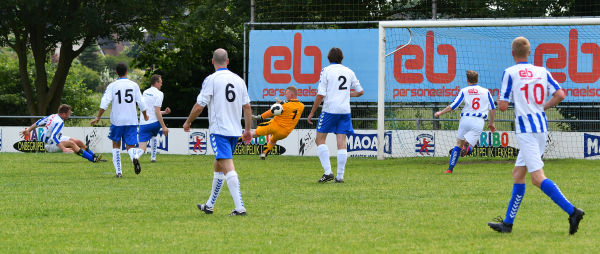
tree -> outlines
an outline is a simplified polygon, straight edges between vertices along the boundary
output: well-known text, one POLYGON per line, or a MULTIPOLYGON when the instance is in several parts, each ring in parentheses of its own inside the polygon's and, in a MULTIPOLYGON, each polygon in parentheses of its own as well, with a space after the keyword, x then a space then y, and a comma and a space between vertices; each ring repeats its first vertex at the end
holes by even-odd
POLYGON ((174 116, 187 116, 200 90, 203 79, 215 71, 211 63, 213 51, 218 48, 223 48, 228 51, 230 62, 229 69, 241 76, 243 68, 243 23, 249 20, 250 1, 222 0, 207 0, 188 5, 187 15, 165 22, 157 29, 148 29, 149 34, 146 39, 136 42, 141 49, 133 65, 148 70, 145 75, 162 74, 164 98, 163 105, 171 108, 174 116))
POLYGON ((16 52, 19 62, 19 72, 21 83, 27 102, 27 109, 31 115, 43 115, 51 113, 60 105, 66 79, 73 60, 99 37, 106 38, 114 38, 118 41, 136 39, 143 35, 142 28, 149 28, 158 26, 161 22, 161 17, 175 16, 183 12, 183 5, 175 1, 129 0, 106 1, 98 0, 87 1, 69 0, 2 0, 0 4, 0 46, 9 46, 16 52), (56 69, 53 75, 48 75, 46 67, 47 60, 51 57, 56 48, 60 48, 56 69), (33 56, 33 66, 31 70, 28 60, 29 53, 33 56), (28 73, 33 73, 33 80, 28 73))

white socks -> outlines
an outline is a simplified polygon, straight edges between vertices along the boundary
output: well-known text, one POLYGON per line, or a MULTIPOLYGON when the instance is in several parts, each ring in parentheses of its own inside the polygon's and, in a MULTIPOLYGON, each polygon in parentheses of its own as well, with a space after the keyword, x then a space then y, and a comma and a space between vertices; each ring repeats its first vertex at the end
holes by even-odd
POLYGON ((225 178, 225 177, 224 173, 220 172, 214 172, 212 187, 210 196, 206 204, 209 207, 214 207, 215 204, 219 195, 219 193, 223 185, 225 178))
POLYGON ((243 203, 240 189, 240 185, 236 171, 229 171, 225 176, 227 183, 229 189, 235 205, 235 210, 238 212, 244 212, 246 211, 243 203))
POLYGON ((113 164, 115 168, 116 172, 116 174, 122 173, 121 166, 121 162, 120 149, 116 148, 113 148, 112 152, 113 156, 113 164))
POLYGON ((328 148, 326 144, 322 144, 317 147, 317 152, 321 163, 324 170, 324 174, 327 175, 332 174, 328 148))
POLYGON ((131 161, 133 161, 133 160, 136 155, 136 148, 131 148, 127 150, 128 155, 129 154, 131 161))
POLYGON ((337 153, 337 179, 339 180, 343 180, 347 158, 347 150, 345 149, 339 149, 337 153))
POLYGON ((156 156, 157 152, 158 141, 156 137, 154 137, 150 140, 151 148, 151 159, 152 161, 156 160, 156 156))

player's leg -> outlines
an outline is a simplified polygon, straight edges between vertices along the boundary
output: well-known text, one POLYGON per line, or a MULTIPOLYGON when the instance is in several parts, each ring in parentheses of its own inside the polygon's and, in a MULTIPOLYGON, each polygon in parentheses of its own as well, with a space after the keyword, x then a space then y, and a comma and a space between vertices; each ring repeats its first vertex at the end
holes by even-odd
POLYGON ((321 112, 317 126, 317 132, 315 142, 317 146, 317 150, 318 156, 324 171, 323 175, 318 182, 326 182, 335 179, 332 173, 329 152, 328 148, 326 144, 326 138, 328 133, 334 133, 337 127, 337 120, 336 115, 325 112, 321 112))
POLYGON ((233 152, 237 143, 237 137, 231 137, 217 136, 216 140, 219 152, 219 155, 215 157, 217 160, 217 165, 218 169, 225 174, 225 176, 229 190, 235 205, 235 209, 231 213, 230 215, 246 215, 246 210, 243 201, 240 188, 240 184, 237 172, 236 173, 232 157, 233 152))
POLYGON ((95 157, 93 155, 82 149, 81 149, 79 145, 72 141, 72 139, 65 139, 60 142, 58 146, 66 153, 69 152, 73 152, 78 155, 90 161, 91 162, 95 162, 97 161, 95 157))
POLYGON ((121 153, 121 142, 124 130, 123 126, 116 126, 111 124, 108 137, 112 142, 112 154, 113 164, 115 169, 116 175, 116 177, 120 177, 122 176, 121 153))
POLYGON ((269 152, 273 149, 276 144, 276 143, 279 139, 274 135, 272 135, 267 144, 267 147, 261 152, 260 157, 260 158, 264 160, 269 152))
POLYGON ((336 183, 343 183, 344 181, 345 168, 347 160, 346 138, 347 138, 346 134, 336 134, 337 152, 337 169, 336 173, 337 173, 335 180, 336 183))
POLYGON ((560 207, 564 211, 569 215, 570 228, 569 233, 574 234, 578 229, 579 221, 583 219, 584 211, 574 207, 567 199, 556 184, 545 176, 543 169, 544 164, 541 158, 545 150, 546 138, 547 138, 546 133, 532 133, 528 135, 537 147, 533 147, 535 151, 528 153, 526 160, 527 167, 530 172, 532 183, 538 187, 560 207))
POLYGON ((150 141, 151 153, 151 162, 156 162, 156 159, 158 147, 158 136, 153 136, 150 141))
POLYGON ((198 209, 202 211, 207 214, 212 214, 216 202, 225 180, 225 174, 219 170, 219 166, 216 159, 214 162, 213 169, 214 169, 212 186, 210 195, 206 203, 202 204, 197 204, 198 209))
MULTIPOLYGON (((93 159, 89 161, 96 162, 101 159, 101 155, 99 154, 95 154, 80 140, 76 138, 69 137, 69 141, 73 142, 80 150, 84 151, 89 154, 92 158, 93 159)), ((80 151, 75 153, 82 153, 79 155, 89 160, 88 158, 83 156, 84 153, 80 151)))
POLYGON ((138 142, 135 142, 139 145, 139 149, 134 150, 134 157, 140 158, 146 151, 148 143, 153 137, 157 135, 160 130, 161 126, 158 122, 142 125, 139 126, 139 132, 136 138, 138 142))
POLYGON ((134 167, 134 172, 138 175, 141 171, 141 166, 139 162, 139 158, 143 152, 141 149, 135 147, 138 143, 137 126, 123 126, 124 128, 123 137, 123 141, 126 147, 128 155, 129 155, 134 167))
MULTIPOLYGON (((451 174, 460 156, 461 147, 463 147, 465 142, 465 140, 457 137, 457 141, 456 145, 451 151, 449 162, 449 166, 446 172, 451 174)), ((463 137, 464 139, 464 135, 460 135, 463 137)))

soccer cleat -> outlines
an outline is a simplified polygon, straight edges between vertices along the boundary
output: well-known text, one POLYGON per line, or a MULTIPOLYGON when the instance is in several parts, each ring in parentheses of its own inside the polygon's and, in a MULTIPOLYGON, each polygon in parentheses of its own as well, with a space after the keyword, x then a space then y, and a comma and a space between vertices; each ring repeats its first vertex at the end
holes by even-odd
POLYGON ((245 216, 247 215, 246 211, 239 212, 234 209, 230 214, 230 216, 245 216))
POLYGON ((139 159, 134 157, 133 161, 135 174, 140 174, 141 170, 141 166, 139 162, 139 159))
POLYGON ((100 154, 94 154, 93 158, 93 162, 95 163, 101 161, 102 155, 100 154))
POLYGON ((330 175, 323 174, 323 176, 317 181, 320 183, 322 183, 330 181, 334 179, 334 178, 333 174, 328 174, 330 175))
POLYGON ((154 163, 157 161, 155 159, 150 159, 152 160, 149 162, 154 163))
POLYGON ((266 154, 265 153, 261 153, 260 155, 260 159, 263 160, 267 159, 266 158, 266 154))
POLYGON ((453 171, 449 169, 445 171, 445 173, 450 174, 454 173, 453 172, 453 171))
POLYGON ((573 212, 569 217, 569 223, 570 225, 569 230, 569 234, 575 234, 578 230, 578 226, 580 222, 585 214, 585 213, 582 209, 576 208, 574 206, 574 210, 573 212))
POLYGON ((122 178, 122 174, 121 173, 117 173, 116 176, 116 178, 122 178))
POLYGON ((503 233, 511 233, 512 231, 513 224, 509 224, 504 222, 502 218, 499 216, 493 220, 497 222, 489 222, 488 225, 489 227, 498 232, 503 233))
POLYGON ((464 144, 460 152, 460 156, 463 157, 472 153, 472 147, 469 145, 464 146, 464 144))
POLYGON ((206 214, 212 214, 213 212, 213 208, 211 207, 209 207, 205 204, 197 204, 197 208, 202 211, 206 214))
POLYGON ((344 179, 337 179, 337 177, 334 181, 334 183, 344 183, 344 179))

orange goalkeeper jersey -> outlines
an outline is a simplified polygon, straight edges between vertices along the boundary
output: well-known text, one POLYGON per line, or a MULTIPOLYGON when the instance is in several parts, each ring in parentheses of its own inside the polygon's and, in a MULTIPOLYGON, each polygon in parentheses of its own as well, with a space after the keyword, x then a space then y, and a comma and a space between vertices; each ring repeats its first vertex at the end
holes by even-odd
MULTIPOLYGON (((304 108, 304 104, 300 102, 296 99, 291 100, 286 102, 282 104, 283 108, 281 115, 275 117, 269 122, 275 123, 281 127, 281 128, 286 130, 290 132, 294 129, 302 115, 304 108)), ((266 119, 273 116, 272 111, 268 110, 261 115, 263 119, 266 119)))

